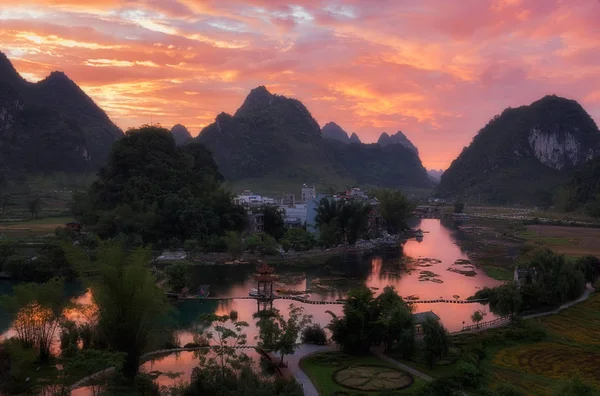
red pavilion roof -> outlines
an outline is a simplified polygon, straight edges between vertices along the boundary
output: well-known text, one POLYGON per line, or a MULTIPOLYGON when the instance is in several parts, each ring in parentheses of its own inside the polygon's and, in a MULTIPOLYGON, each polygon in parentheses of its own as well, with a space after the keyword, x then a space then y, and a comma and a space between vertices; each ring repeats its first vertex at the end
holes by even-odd
POLYGON ((257 272, 260 274, 270 274, 274 272, 274 268, 270 267, 266 262, 263 262, 261 266, 257 269, 257 272))

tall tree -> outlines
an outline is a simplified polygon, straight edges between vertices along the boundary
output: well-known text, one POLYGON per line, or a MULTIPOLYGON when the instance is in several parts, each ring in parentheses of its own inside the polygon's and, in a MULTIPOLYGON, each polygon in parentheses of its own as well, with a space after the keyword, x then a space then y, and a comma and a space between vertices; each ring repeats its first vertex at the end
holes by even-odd
POLYGON ((376 193, 376 196, 379 201, 380 209, 382 217, 386 224, 388 231, 392 233, 396 233, 403 230, 407 227, 407 222, 414 208, 414 204, 409 201, 402 192, 395 190, 381 190, 376 193))
POLYGON ((304 314, 304 308, 290 304, 288 311, 288 317, 287 321, 278 311, 274 316, 268 316, 264 317, 258 322, 259 332, 258 340, 260 338, 259 346, 267 350, 275 351, 280 353, 281 359, 280 364, 283 364, 284 356, 293 354, 299 345, 298 339, 304 328, 310 324, 312 316, 304 314))
POLYGON ((369 352, 370 347, 379 340, 378 327, 377 322, 379 318, 379 314, 373 297, 373 293, 369 288, 363 287, 349 292, 348 297, 343 307, 343 317, 338 317, 330 311, 327 311, 334 317, 329 327, 332 332, 332 339, 348 353, 364 354, 369 352))
POLYGON ((137 249, 131 252, 126 251, 119 244, 106 244, 99 249, 97 263, 99 270, 99 278, 92 283, 91 290, 94 302, 98 309, 97 313, 98 328, 104 338, 113 350, 125 353, 125 360, 123 366, 123 372, 126 377, 133 378, 138 372, 140 356, 149 345, 153 334, 161 330, 168 311, 168 304, 162 291, 156 286, 154 275, 144 266, 151 260, 151 252, 147 249, 137 249))
POLYGON ((423 324, 423 351, 425 360, 431 369, 435 363, 447 355, 450 344, 447 331, 439 321, 433 318, 428 318, 423 324))
POLYGON ((397 293, 393 286, 387 286, 382 293, 376 300, 380 312, 378 320, 378 324, 380 333, 380 340, 387 351, 394 349, 407 358, 411 356, 414 351, 415 345, 415 322, 412 313, 412 307, 404 302, 404 300, 397 293))
POLYGON ((271 205, 262 205, 261 211, 264 217, 264 232, 270 235, 279 241, 284 235, 286 231, 284 220, 284 213, 279 207, 271 205))
POLYGON ((37 218, 39 214, 41 207, 41 199, 38 197, 33 197, 29 199, 28 199, 27 203, 29 212, 31 213, 31 217, 33 218, 37 218))
POLYGON ((15 319, 13 325, 19 341, 24 347, 37 349, 37 359, 46 364, 50 359, 52 345, 59 327, 65 301, 64 294, 64 283, 59 279, 54 279, 46 283, 42 284, 27 283, 14 286, 12 295, 4 296, 1 301, 3 306, 10 312, 15 313, 15 319))

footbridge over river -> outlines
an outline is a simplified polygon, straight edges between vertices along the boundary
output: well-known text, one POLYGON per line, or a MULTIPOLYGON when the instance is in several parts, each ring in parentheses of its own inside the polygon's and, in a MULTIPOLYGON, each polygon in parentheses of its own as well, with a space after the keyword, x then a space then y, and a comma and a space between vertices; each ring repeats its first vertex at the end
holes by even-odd
MULTIPOLYGON (((314 300, 293 296, 265 295, 259 296, 216 297, 183 296, 178 297, 175 299, 184 300, 259 300, 261 301, 266 300, 291 300, 306 304, 325 305, 344 305, 345 300, 330 301, 314 300)), ((460 304, 483 303, 489 301, 485 299, 461 300, 451 299, 432 299, 428 300, 406 300, 406 303, 411 304, 428 304, 437 303, 460 304)))

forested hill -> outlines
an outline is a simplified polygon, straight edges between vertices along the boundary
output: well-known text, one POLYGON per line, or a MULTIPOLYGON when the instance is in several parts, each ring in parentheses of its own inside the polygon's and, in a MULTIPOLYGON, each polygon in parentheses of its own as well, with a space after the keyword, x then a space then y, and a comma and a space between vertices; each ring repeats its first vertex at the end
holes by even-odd
POLYGON ((458 198, 469 201, 479 200, 497 204, 518 203, 540 205, 552 204, 557 188, 571 178, 576 169, 597 156, 600 151, 600 132, 594 121, 576 101, 554 96, 545 97, 529 105, 504 110, 501 115, 494 117, 476 136, 444 173, 437 188, 437 195, 447 198, 458 198))
POLYGON ((324 185, 345 186, 349 184, 376 185, 383 187, 430 187, 430 182, 417 154, 398 143, 387 148, 376 145, 352 144, 324 138, 318 124, 304 105, 298 100, 270 93, 266 88, 261 86, 252 90, 240 108, 233 116, 225 113, 218 114, 214 123, 204 128, 196 139, 206 145, 213 153, 220 170, 228 180, 235 181, 262 178, 324 185))
POLYGON ((22 172, 59 171, 76 172, 96 170, 105 164, 112 145, 123 133, 108 117, 77 85, 61 72, 53 72, 46 78, 36 83, 29 83, 20 76, 6 56, 0 52, 0 166, 4 172, 22 172))

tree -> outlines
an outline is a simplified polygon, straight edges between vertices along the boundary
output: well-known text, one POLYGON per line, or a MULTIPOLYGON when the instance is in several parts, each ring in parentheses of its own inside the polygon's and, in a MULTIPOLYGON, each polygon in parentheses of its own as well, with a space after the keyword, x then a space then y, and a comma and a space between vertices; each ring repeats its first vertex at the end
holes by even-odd
POLYGON ((476 310, 471 316, 471 321, 477 325, 477 328, 479 328, 479 324, 483 319, 486 314, 486 313, 480 310, 476 310))
POLYGON ((311 326, 308 326, 303 329, 301 337, 303 343, 308 344, 323 345, 327 343, 327 336, 324 329, 320 325, 315 323, 311 326))
POLYGON ((182 289, 186 287, 190 280, 189 266, 185 264, 180 263, 176 263, 168 266, 164 269, 167 279, 167 280, 173 291, 178 293, 182 291, 182 289))
POLYGON ((454 213, 463 213, 464 211, 465 205, 464 203, 459 201, 459 202, 454 203, 454 213))
POLYGON ((94 303, 97 307, 97 318, 98 328, 102 336, 107 342, 112 350, 125 353, 125 360, 123 366, 123 373, 125 377, 132 378, 137 374, 139 366, 139 359, 142 353, 149 344, 153 335, 161 329, 168 310, 168 305, 164 293, 156 286, 154 275, 144 266, 151 260, 151 252, 147 249, 136 249, 130 252, 124 250, 121 245, 112 243, 103 245, 97 250, 98 258, 96 264, 99 269, 99 278, 91 284, 91 289, 94 303))
POLYGON ((312 249, 316 243, 314 238, 312 234, 308 231, 302 228, 291 228, 286 231, 284 236, 281 241, 282 246, 285 251, 287 251, 291 249, 298 252, 312 249))
POLYGON ((600 258, 593 256, 587 256, 581 258, 577 260, 577 265, 580 269, 584 275, 586 281, 593 284, 600 276, 600 258))
POLYGON ((223 178, 219 172, 210 152, 201 143, 191 143, 178 148, 168 130, 153 126, 144 126, 138 129, 132 129, 113 145, 107 166, 100 171, 97 179, 85 194, 79 194, 74 197, 73 211, 77 218, 102 238, 111 238, 121 234, 126 235, 131 245, 149 243, 161 246, 168 246, 170 241, 174 239, 182 242, 189 239, 208 240, 213 235, 224 236, 227 231, 242 231, 247 221, 245 209, 232 203, 232 195, 220 188, 223 178))
POLYGON ((47 363, 51 356, 51 350, 60 322, 64 305, 64 283, 59 279, 54 279, 43 284, 28 283, 15 285, 11 296, 2 296, 2 304, 7 310, 15 315, 13 326, 17 335, 16 337, 25 348, 34 348, 37 352, 38 359, 43 363, 47 363))
POLYGON ((414 204, 409 201, 400 191, 394 190, 381 190, 375 194, 379 202, 381 215, 387 226, 388 231, 391 233, 396 233, 407 228, 407 222, 414 208, 414 204))
POLYGON ((244 250, 243 243, 241 237, 239 233, 234 231, 228 231, 225 236, 225 240, 227 247, 227 251, 233 259, 238 259, 242 254, 244 250))
POLYGON ((32 219, 33 218, 37 218, 40 210, 41 208, 41 199, 38 197, 32 197, 27 201, 28 209, 31 214, 32 219))
POLYGON ((214 358, 206 359, 202 359, 201 363, 219 367, 221 380, 224 381, 228 373, 228 367, 237 368, 241 362, 247 360, 247 356, 238 354, 236 347, 246 345, 247 341, 247 336, 244 332, 249 325, 246 321, 238 321, 237 312, 231 310, 230 315, 203 314, 200 319, 207 324, 213 324, 213 331, 206 332, 206 337, 210 340, 214 340, 217 344, 214 350, 219 360, 218 364, 214 358), (227 322, 229 322, 232 327, 228 327, 227 322))
POLYGON ((367 287, 356 289, 350 291, 343 307, 343 317, 338 317, 329 311, 333 318, 328 328, 332 331, 332 337, 333 341, 340 345, 345 352, 355 354, 364 354, 369 353, 370 347, 380 339, 377 322, 379 318, 379 314, 373 296, 373 292, 367 287))
POLYGON ((405 303, 403 299, 397 293, 393 286, 387 286, 382 293, 376 300, 376 304, 378 304, 379 316, 377 323, 380 331, 380 340, 387 351, 394 349, 400 353, 403 357, 408 358, 413 354, 415 345, 415 325, 414 318, 412 314, 412 307, 405 303))
POLYGON ((288 311, 288 317, 287 321, 278 311, 274 316, 265 316, 257 323, 260 331, 258 338, 260 339, 259 346, 264 349, 279 352, 281 356, 280 365, 282 365, 285 357, 283 356, 293 354, 299 345, 297 341, 304 328, 311 323, 312 316, 303 314, 304 308, 290 304, 288 311))
POLYGON ((14 256, 15 252, 14 246, 12 242, 5 240, 0 240, 0 271, 3 271, 10 258, 10 257, 14 256))
POLYGON ((368 230, 368 219, 371 209, 370 205, 364 203, 359 201, 348 201, 342 207, 339 216, 340 217, 339 224, 340 222, 342 232, 345 236, 346 240, 350 245, 354 245, 359 238, 368 230))
POLYGON ((269 205, 262 205, 261 211, 263 215, 264 225, 264 232, 279 240, 282 238, 286 231, 284 220, 284 211, 277 206, 269 205))
POLYGON ((449 346, 449 340, 447 331, 439 321, 433 318, 428 318, 423 324, 423 349, 424 359, 430 368, 432 368, 436 362, 445 357, 448 352, 449 346))

